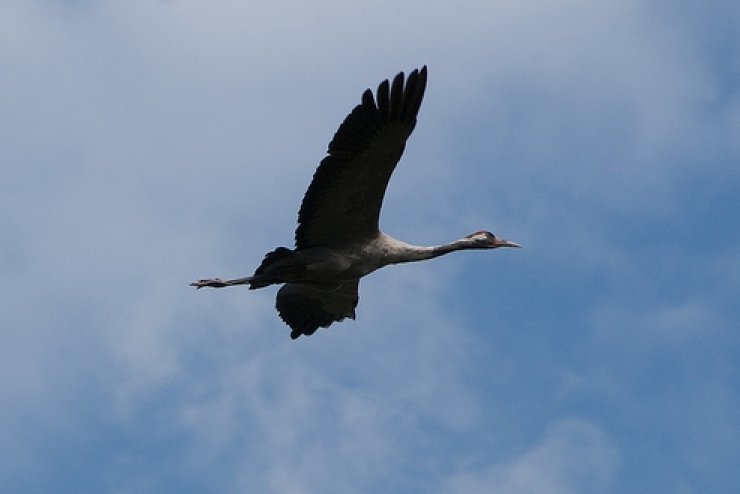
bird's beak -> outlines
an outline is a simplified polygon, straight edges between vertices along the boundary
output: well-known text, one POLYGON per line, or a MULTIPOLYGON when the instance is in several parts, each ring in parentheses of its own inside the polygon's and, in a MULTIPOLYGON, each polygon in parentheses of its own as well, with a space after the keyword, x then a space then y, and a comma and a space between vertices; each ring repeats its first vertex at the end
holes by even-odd
POLYGON ((498 241, 497 246, 498 247, 511 247, 519 248, 523 247, 519 244, 515 242, 502 239, 498 241))

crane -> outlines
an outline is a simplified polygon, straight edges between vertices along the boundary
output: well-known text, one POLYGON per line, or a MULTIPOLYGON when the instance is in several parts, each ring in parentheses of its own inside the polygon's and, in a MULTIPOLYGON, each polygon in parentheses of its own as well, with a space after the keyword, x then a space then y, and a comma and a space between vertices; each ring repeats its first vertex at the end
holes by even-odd
POLYGON ((276 308, 281 318, 291 329, 291 339, 311 335, 320 327, 325 328, 346 318, 355 319, 359 282, 362 277, 387 265, 431 259, 455 251, 471 249, 493 249, 501 247, 521 247, 517 243, 500 238, 487 231, 479 231, 447 244, 432 246, 416 246, 394 238, 379 230, 379 216, 387 184, 404 150, 406 142, 415 127, 427 80, 427 69, 426 66, 413 71, 405 79, 403 71, 390 80, 381 81, 375 94, 368 88, 362 95, 361 102, 342 122, 329 145, 327 155, 320 163, 306 192, 299 210, 294 249, 279 247, 267 254, 252 276, 226 280, 219 278, 202 279, 190 284, 197 288, 248 285, 251 290, 282 283, 276 297, 276 308))

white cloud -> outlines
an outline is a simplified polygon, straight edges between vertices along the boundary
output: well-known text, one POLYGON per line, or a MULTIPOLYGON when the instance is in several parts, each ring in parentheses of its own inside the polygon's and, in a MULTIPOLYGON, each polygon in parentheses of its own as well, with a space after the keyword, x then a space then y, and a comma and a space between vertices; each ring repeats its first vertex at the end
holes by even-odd
POLYGON ((489 465, 479 469, 457 473, 441 491, 452 493, 539 494, 565 494, 581 492, 608 492, 619 468, 620 453, 608 434, 601 428, 587 420, 573 418, 559 420, 548 427, 539 443, 504 464, 489 465))
POLYGON ((288 331, 275 321, 269 333, 260 336, 274 342, 262 345, 261 352, 252 351, 246 343, 237 358, 200 376, 187 372, 178 379, 188 380, 195 391, 184 396, 180 418, 183 429, 191 431, 196 444, 191 461, 195 464, 208 464, 227 452, 238 459, 230 485, 237 490, 320 492, 336 490, 371 489, 381 472, 397 476, 422 431, 430 427, 444 432, 468 428, 477 414, 477 400, 462 380, 461 361, 467 351, 464 335, 431 306, 427 298, 410 296, 404 286, 429 276, 424 271, 396 279, 367 281, 363 303, 367 308, 357 321, 320 331, 310 339, 284 344, 288 331), (370 310, 381 302, 380 291, 387 291, 407 312, 392 308, 370 310), (408 299, 396 298, 394 294, 403 294, 408 299))
POLYGON ((643 311, 636 311, 616 302, 599 310, 594 318, 595 341, 601 345, 614 347, 618 344, 621 348, 642 353, 664 352, 670 349, 678 350, 695 345, 704 339, 715 337, 726 330, 728 323, 713 307, 702 301, 697 300, 671 306, 653 306, 643 311))

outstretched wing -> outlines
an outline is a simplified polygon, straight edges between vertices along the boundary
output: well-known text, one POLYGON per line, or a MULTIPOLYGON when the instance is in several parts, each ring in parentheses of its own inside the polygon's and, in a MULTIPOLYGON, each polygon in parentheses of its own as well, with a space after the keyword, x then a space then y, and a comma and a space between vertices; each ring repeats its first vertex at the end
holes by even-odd
POLYGON ((358 290, 359 278, 336 285, 328 287, 298 283, 288 283, 281 287, 277 294, 276 301, 276 308, 282 320, 292 329, 290 338, 295 339, 302 335, 311 335, 320 327, 327 327, 348 317, 354 320, 355 316, 355 308, 358 302, 358 290))
POLYGON ((404 84, 404 73, 399 73, 390 85, 388 79, 379 84, 375 101, 371 90, 365 90, 360 104, 346 117, 329 145, 328 154, 321 162, 305 195, 300 209, 295 239, 297 248, 317 246, 341 247, 377 236, 380 210, 388 181, 403 152, 407 140, 414 128, 426 86, 427 68, 410 72, 404 84))

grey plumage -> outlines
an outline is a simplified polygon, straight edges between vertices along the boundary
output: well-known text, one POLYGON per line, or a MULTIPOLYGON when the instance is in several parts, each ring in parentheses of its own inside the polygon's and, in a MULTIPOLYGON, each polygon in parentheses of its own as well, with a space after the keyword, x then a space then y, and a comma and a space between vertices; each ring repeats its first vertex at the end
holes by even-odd
POLYGON ((224 281, 218 278, 200 280, 191 284, 197 288, 230 286, 244 284, 254 289, 276 284, 283 284, 276 297, 276 308, 281 318, 292 329, 291 338, 313 334, 317 329, 348 318, 354 319, 360 278, 385 265, 429 259, 457 250, 505 247, 520 247, 516 243, 501 239, 488 232, 480 231, 451 243, 432 247, 415 246, 382 234, 378 224, 380 211, 388 182, 404 150, 406 142, 414 129, 426 86, 427 68, 410 72, 408 79, 400 72, 391 83, 386 79, 379 86, 375 95, 368 89, 362 95, 361 102, 342 122, 329 145, 327 155, 320 163, 301 204, 295 236, 295 249, 280 247, 267 254, 253 276, 224 281))

